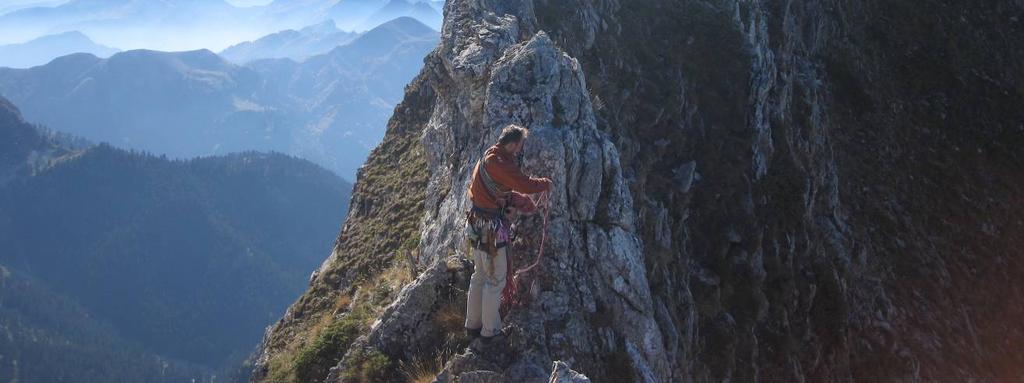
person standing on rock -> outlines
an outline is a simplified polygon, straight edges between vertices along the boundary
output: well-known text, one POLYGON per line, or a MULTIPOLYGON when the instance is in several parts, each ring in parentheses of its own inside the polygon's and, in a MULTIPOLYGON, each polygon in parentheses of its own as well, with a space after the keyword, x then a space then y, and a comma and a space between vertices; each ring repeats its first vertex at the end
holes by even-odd
POLYGON ((535 210, 533 202, 523 194, 540 193, 551 189, 552 181, 547 178, 530 178, 521 171, 521 161, 517 159, 520 154, 528 134, 528 129, 511 124, 502 130, 497 143, 486 150, 482 159, 476 164, 468 192, 473 207, 467 214, 467 239, 470 243, 474 268, 469 287, 465 327, 468 335, 482 337, 486 340, 505 337, 499 312, 501 295, 506 283, 507 271, 508 214, 512 211, 528 214, 535 210))

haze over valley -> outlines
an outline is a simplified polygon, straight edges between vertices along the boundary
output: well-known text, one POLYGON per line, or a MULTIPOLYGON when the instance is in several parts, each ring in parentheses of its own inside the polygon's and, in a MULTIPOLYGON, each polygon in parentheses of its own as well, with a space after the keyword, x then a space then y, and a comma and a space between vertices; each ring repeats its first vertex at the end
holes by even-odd
POLYGON ((322 0, 226 1, 214 0, 13 0, 0 4, 0 248, 0 328, 0 381, 164 382, 246 380, 245 362, 265 331, 297 297, 331 248, 345 218, 357 170, 384 135, 385 127, 408 82, 422 69, 424 57, 437 46, 443 2, 416 0, 322 0))

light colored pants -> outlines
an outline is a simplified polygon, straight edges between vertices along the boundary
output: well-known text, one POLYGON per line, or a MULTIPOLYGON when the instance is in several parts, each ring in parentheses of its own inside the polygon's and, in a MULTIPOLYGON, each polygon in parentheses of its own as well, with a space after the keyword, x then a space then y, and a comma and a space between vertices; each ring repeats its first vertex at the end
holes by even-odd
POLYGON ((465 325, 466 329, 481 329, 481 336, 488 337, 496 335, 502 328, 502 321, 499 313, 501 294, 506 284, 507 263, 505 246, 497 250, 497 254, 493 259, 493 275, 488 274, 490 257, 485 251, 473 248, 474 271, 471 277, 467 301, 467 309, 465 325))

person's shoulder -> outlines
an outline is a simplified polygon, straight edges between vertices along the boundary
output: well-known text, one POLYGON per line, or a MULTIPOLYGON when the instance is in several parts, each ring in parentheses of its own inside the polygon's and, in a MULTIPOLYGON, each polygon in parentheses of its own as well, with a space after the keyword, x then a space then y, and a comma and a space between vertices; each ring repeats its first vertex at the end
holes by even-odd
POLYGON ((483 158, 485 162, 494 161, 499 161, 503 160, 498 147, 499 146, 495 145, 488 148, 484 153, 483 158))

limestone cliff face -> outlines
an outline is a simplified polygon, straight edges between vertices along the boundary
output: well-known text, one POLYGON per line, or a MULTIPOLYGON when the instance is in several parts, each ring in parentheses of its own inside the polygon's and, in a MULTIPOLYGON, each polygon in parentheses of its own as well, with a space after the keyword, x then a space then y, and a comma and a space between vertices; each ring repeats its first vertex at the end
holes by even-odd
MULTIPOLYGON (((1024 81, 1024 4, 1011 0, 977 7, 937 0, 925 5, 901 1, 741 1, 737 2, 574 0, 448 0, 441 40, 393 116, 386 138, 361 170, 347 221, 334 252, 311 279, 311 288, 268 333, 259 351, 253 380, 399 380, 410 378, 406 365, 443 356, 438 381, 547 381, 555 360, 597 381, 707 381, 996 380, 1022 376, 1024 338, 1024 262, 1020 258, 1024 186, 1024 81), (485 352, 457 336, 459 305, 470 269, 457 259, 465 252, 462 231, 470 169, 504 124, 512 122, 529 127, 525 172, 554 179, 556 185, 542 270, 535 276, 536 296, 505 318, 514 330, 508 347, 485 352), (380 278, 408 260, 417 267, 408 283, 387 284, 380 278)), ((538 247, 540 218, 526 218, 514 248, 519 265, 532 261, 538 247)))

